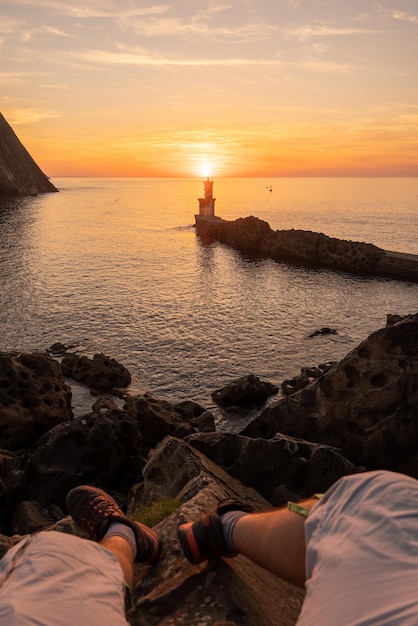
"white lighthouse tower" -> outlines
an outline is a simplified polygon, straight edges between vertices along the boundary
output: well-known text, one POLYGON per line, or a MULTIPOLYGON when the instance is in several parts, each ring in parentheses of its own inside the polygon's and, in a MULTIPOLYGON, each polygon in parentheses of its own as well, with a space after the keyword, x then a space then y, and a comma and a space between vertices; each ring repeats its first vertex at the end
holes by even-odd
POLYGON ((215 202, 215 198, 213 198, 213 183, 208 176, 204 182, 204 198, 198 198, 199 204, 199 216, 206 218, 212 218, 215 216, 214 209, 215 202))

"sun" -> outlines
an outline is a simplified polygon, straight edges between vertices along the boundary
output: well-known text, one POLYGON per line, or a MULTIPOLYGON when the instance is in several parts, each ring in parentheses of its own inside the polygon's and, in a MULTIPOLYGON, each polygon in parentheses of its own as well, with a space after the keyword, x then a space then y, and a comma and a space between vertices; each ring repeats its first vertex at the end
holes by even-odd
POLYGON ((213 169, 210 163, 206 161, 202 161, 199 165, 199 170, 201 175, 205 178, 211 177, 213 169))

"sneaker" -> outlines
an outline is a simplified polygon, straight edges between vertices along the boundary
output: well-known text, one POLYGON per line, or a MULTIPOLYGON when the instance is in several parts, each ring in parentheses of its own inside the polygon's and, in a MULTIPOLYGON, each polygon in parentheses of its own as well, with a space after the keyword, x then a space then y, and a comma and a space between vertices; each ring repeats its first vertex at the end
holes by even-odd
POLYGON ((252 513, 253 509, 245 504, 230 500, 224 503, 221 503, 215 508, 204 514, 196 522, 190 522, 180 525, 177 530, 178 537, 183 551, 187 559, 193 564, 198 564, 210 558, 228 557, 231 558, 237 556, 237 553, 233 553, 228 550, 224 537, 221 519, 221 515, 229 511, 236 510, 252 513))
POLYGON ((123 523, 132 529, 135 536, 137 548, 136 562, 151 564, 157 561, 161 553, 162 543, 158 535, 155 531, 140 523, 132 520, 124 514, 115 500, 103 490, 90 486, 79 486, 69 492, 66 499, 66 504, 69 512, 78 526, 88 534, 91 539, 99 541, 103 538, 112 522, 123 523))

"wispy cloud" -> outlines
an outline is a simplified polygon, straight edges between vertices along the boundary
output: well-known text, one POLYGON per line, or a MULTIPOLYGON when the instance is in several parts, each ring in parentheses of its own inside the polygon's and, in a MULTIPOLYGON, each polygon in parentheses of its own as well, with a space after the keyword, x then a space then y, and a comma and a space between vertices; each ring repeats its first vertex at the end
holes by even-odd
POLYGON ((113 2, 112 1, 102 2, 100 8, 97 7, 97 2, 78 0, 74 0, 70 3, 64 2, 60 0, 14 0, 15 5, 21 5, 38 9, 46 9, 48 12, 61 15, 71 16, 79 19, 96 18, 116 18, 133 16, 138 15, 150 15, 162 13, 169 9, 171 5, 163 4, 158 4, 145 7, 137 7, 133 3, 113 2))
POLYGON ((378 31, 372 29, 368 29, 353 27, 339 27, 317 24, 316 25, 294 26, 290 26, 284 29, 284 35, 288 38, 296 38, 302 41, 312 38, 325 37, 339 37, 344 36, 365 35, 374 34, 378 31))
POLYGON ((59 118, 62 116, 58 113, 50 110, 43 109, 27 108, 28 109, 20 108, 15 108, 9 110, 8 116, 8 120, 11 125, 18 125, 33 124, 45 119, 59 118))
POLYGON ((380 4, 376 4, 378 9, 384 17, 391 18, 395 20, 409 22, 418 25, 418 15, 409 14, 405 11, 401 11, 398 9, 393 9, 380 4))
POLYGON ((279 66, 283 64, 281 60, 276 58, 266 59, 243 58, 238 57, 222 58, 176 58, 154 54, 154 56, 145 50, 140 50, 130 51, 126 49, 121 44, 119 52, 109 52, 102 50, 87 50, 73 56, 88 62, 107 66, 112 65, 143 66, 162 66, 195 67, 230 66, 279 66))

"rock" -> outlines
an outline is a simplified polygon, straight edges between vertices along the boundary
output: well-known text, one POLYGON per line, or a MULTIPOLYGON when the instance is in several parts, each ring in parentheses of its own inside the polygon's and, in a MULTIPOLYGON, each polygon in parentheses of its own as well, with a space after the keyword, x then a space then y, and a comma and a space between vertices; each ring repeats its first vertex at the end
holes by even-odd
POLYGON ((387 251, 368 243, 348 241, 330 237, 322 233, 292 229, 272 231, 268 223, 251 216, 231 221, 220 219, 206 220, 196 219, 196 233, 206 241, 216 240, 235 248, 244 253, 271 258, 278 261, 316 268, 321 267, 363 275, 385 276, 397 279, 418 282, 418 255, 412 255, 387 251))
POLYGON ((40 169, 16 135, 1 113, 0 114, 0 196, 22 196, 35 195, 39 193, 54 192, 58 191, 45 174, 40 169))
POLYGON ((393 314, 387 314, 387 320, 386 324, 389 326, 393 325, 399 322, 406 317, 404 316, 393 314))
POLYGON ((71 401, 71 390, 64 380, 59 363, 44 353, 0 353, 0 447, 12 451, 21 447, 30 446, 44 433, 57 424, 72 418, 71 401))
POLYGON ((252 437, 271 438, 278 432, 307 440, 337 447, 352 463, 371 469, 383 468, 405 473, 418 478, 418 314, 406 317, 397 323, 376 331, 321 377, 304 389, 278 401, 275 405, 266 408, 241 434, 252 437))
POLYGON ((57 355, 62 355, 66 353, 69 350, 75 347, 74 345, 66 345, 60 342, 56 342, 46 350, 48 351, 46 352, 57 355))
POLYGON ((37 501, 23 501, 15 508, 11 525, 11 533, 23 535, 33 533, 49 527, 54 523, 64 517, 63 511, 54 505, 42 509, 37 501))
POLYGON ((241 218, 234 221, 228 221, 224 220, 216 221, 203 221, 196 224, 196 230, 198 235, 206 239, 212 238, 220 241, 247 253, 259 252, 263 241, 272 231, 268 223, 255 217, 251 216, 246 218, 241 218))
POLYGON ((215 432, 215 423, 213 414, 194 402, 190 401, 184 401, 174 405, 177 412, 199 432, 215 432))
POLYGON ((128 396, 124 405, 124 409, 137 420, 144 442, 149 448, 153 448, 156 444, 160 442, 168 435, 175 436, 181 438, 193 433, 202 426, 205 433, 212 422, 209 418, 202 413, 196 417, 197 405, 188 404, 181 406, 172 404, 164 400, 159 400, 148 394, 141 396, 128 396))
POLYGON ((309 338, 312 338, 319 335, 336 334, 337 334, 337 331, 338 330, 327 327, 322 327, 321 329, 317 330, 316 330, 309 335, 309 338))
POLYGON ((65 498, 68 491, 79 484, 94 484, 105 489, 122 490, 141 476, 129 476, 131 461, 141 455, 141 438, 136 420, 125 412, 117 410, 98 415, 90 414, 56 426, 47 433, 31 448, 18 470, 8 477, 11 500, 14 505, 24 500, 36 500, 42 508, 53 503, 65 511, 65 498))
POLYGON ((179 499, 183 504, 167 518, 155 527, 163 538, 164 546, 161 558, 152 568, 137 567, 135 572, 134 607, 128 614, 129 622, 138 626, 166 626, 177 623, 185 625, 210 624, 277 626, 279 614, 281 626, 289 626, 296 622, 304 595, 302 590, 275 577, 242 556, 232 559, 221 559, 193 566, 184 557, 177 539, 176 529, 179 524, 194 519, 227 497, 247 502, 256 510, 266 510, 270 505, 252 489, 244 487, 201 454, 180 440, 169 437, 156 447, 144 470, 145 481, 141 502, 153 502, 169 497, 179 499))
POLYGON ((290 395, 304 388, 323 375, 337 363, 333 361, 326 363, 320 364, 316 367, 302 367, 300 375, 294 378, 283 381, 281 387, 284 395, 290 395))
POLYGON ((125 387, 129 385, 131 381, 131 376, 128 370, 114 359, 101 353, 94 355, 92 359, 74 354, 69 354, 64 357, 61 364, 63 375, 82 383, 95 390, 102 391, 108 391, 118 387, 125 387))
POLYGON ((223 407, 244 405, 251 406, 263 404, 269 396, 278 393, 278 387, 268 382, 263 382, 253 374, 241 378, 227 385, 221 389, 216 391, 211 395, 214 402, 223 407))
POLYGON ((364 469, 355 466, 332 447, 278 434, 271 439, 256 439, 228 433, 217 432, 206 434, 195 434, 185 440, 243 484, 256 490, 271 503, 273 494, 275 494, 274 506, 284 505, 286 501, 278 501, 279 490, 283 487, 303 498, 309 497, 316 492, 323 492, 343 475, 355 473, 364 469))

